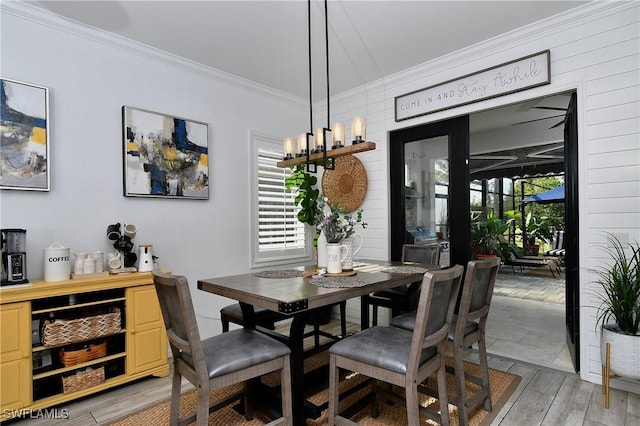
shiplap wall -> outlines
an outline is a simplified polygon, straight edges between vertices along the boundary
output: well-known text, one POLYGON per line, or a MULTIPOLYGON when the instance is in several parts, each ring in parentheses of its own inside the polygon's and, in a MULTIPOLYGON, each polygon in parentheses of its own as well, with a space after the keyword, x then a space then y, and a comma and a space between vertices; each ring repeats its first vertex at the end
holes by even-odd
MULTIPOLYGON (((640 115, 640 7, 638 2, 598 2, 475 45, 345 94, 331 101, 332 121, 347 121, 354 115, 367 115, 367 139, 377 143, 377 151, 359 155, 367 170, 369 187, 363 206, 369 227, 364 231, 365 243, 359 255, 372 258, 388 258, 389 206, 388 131, 427 123, 565 91, 576 90, 578 95, 579 148, 580 297, 581 375, 583 379, 598 383, 601 373, 599 338, 595 332, 595 300, 593 294, 598 289, 587 269, 598 263, 600 254, 594 247, 604 242, 604 232, 624 233, 631 240, 640 240, 640 115), (511 95, 396 123, 394 119, 394 97, 546 49, 551 51, 551 84, 511 95)), ((359 319, 359 303, 351 300, 348 313, 353 321, 359 319)))

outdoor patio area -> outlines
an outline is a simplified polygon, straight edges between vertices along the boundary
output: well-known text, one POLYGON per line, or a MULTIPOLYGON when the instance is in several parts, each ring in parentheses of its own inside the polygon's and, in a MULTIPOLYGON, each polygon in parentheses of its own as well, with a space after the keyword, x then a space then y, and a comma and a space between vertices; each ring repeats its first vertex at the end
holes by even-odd
POLYGON ((522 271, 517 267, 515 274, 510 266, 502 266, 497 278, 487 328, 487 351, 492 354, 569 372, 574 371, 565 340, 565 278, 563 274, 554 278, 548 268, 526 268, 522 271))

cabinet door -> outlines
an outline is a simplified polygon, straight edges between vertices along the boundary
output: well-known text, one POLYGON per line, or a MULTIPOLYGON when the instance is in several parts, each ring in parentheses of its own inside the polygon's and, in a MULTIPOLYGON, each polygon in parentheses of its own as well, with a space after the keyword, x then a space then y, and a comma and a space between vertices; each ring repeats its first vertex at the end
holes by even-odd
POLYGON ((127 361, 127 374, 131 375, 145 371, 149 369, 167 364, 167 343, 166 332, 154 284, 144 286, 128 288, 126 292, 127 361))
POLYGON ((25 302, 0 305, 0 405, 2 410, 17 409, 30 405, 30 399, 32 385, 31 380, 31 339, 30 302, 25 302))

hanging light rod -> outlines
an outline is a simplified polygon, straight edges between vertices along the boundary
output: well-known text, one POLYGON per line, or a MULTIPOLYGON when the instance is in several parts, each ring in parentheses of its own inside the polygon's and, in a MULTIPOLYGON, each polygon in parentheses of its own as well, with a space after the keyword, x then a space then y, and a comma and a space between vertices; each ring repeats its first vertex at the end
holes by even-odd
POLYGON ((365 118, 356 116, 351 122, 351 146, 345 146, 345 129, 343 123, 335 123, 330 128, 330 101, 328 23, 328 11, 327 0, 324 0, 325 48, 326 66, 327 110, 327 126, 313 129, 312 70, 311 15, 311 0, 308 0, 308 56, 309 78, 309 112, 310 122, 309 131, 298 136, 297 145, 291 137, 284 140, 284 160, 277 163, 277 166, 283 168, 306 164, 307 172, 316 173, 318 165, 322 165, 325 169, 335 169, 335 158, 360 152, 376 149, 375 143, 365 141, 365 118), (328 142, 331 138, 331 150, 327 149, 328 142))

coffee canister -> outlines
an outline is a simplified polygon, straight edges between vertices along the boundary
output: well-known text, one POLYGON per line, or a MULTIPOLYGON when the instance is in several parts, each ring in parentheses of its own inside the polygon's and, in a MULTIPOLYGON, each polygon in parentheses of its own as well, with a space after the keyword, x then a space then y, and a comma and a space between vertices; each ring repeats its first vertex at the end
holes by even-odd
POLYGON ((56 242, 44 249, 44 280, 49 282, 66 280, 70 279, 71 268, 70 255, 70 248, 66 248, 61 244, 56 242))

